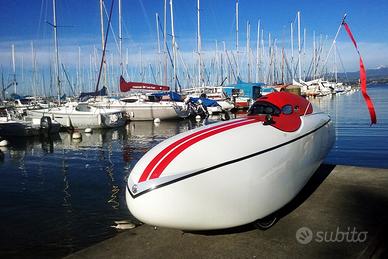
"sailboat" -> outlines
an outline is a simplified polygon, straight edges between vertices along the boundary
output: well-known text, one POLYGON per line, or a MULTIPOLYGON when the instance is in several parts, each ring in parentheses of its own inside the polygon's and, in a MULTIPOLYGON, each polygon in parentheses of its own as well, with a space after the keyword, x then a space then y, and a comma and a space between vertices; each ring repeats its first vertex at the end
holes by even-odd
MULTIPOLYGON (((83 129, 84 128, 108 128, 121 127, 126 123, 126 119, 121 110, 99 107, 93 107, 87 103, 77 102, 69 102, 62 106, 28 111, 29 115, 34 118, 40 118, 43 116, 47 116, 54 120, 58 121, 63 127, 83 129)), ((53 25, 54 31, 54 38, 56 53, 56 74, 58 90, 58 98, 60 103, 61 90, 58 70, 58 47, 56 31, 57 26, 56 23, 56 5, 54 0, 53 5, 54 21, 53 25)), ((98 84, 100 79, 103 61, 105 56, 107 35, 106 33, 105 41, 98 80, 96 88, 96 92, 98 92, 98 84)), ((110 23, 111 16, 110 14, 108 24, 110 23)), ((109 25, 108 30, 109 32, 109 25)))
POLYGON ((120 88, 121 92, 136 91, 136 92, 118 100, 113 98, 104 98, 97 101, 91 99, 90 103, 93 107, 118 109, 126 113, 129 120, 136 121, 142 121, 153 120, 157 118, 161 120, 171 120, 189 117, 190 111, 185 103, 181 101, 181 96, 175 92, 169 91, 171 89, 167 86, 163 86, 149 83, 137 82, 126 82, 122 75, 120 78, 120 88))

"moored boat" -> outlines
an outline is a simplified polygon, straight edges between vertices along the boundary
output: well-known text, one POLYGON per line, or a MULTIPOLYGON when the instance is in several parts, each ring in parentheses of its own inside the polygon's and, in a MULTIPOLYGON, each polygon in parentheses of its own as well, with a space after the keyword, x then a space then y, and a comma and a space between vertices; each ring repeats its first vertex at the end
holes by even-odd
POLYGON ((228 228, 262 220, 272 215, 295 197, 322 162, 334 142, 334 132, 332 122, 329 116, 317 110, 305 98, 286 92, 275 92, 257 99, 250 109, 247 117, 205 126, 172 137, 159 144, 145 154, 133 169, 128 179, 126 194, 127 205, 131 213, 141 221, 151 225, 188 230, 206 230, 228 228))
POLYGON ((120 92, 126 92, 134 90, 140 92, 133 93, 126 97, 116 100, 111 99, 104 102, 95 102, 93 105, 97 107, 107 107, 119 109, 125 112, 130 120, 135 121, 153 120, 157 118, 161 120, 171 120, 185 118, 189 116, 189 112, 186 106, 182 101, 180 95, 174 92, 171 92, 169 87, 165 86, 141 82, 126 82, 122 75, 120 78, 120 92))
POLYGON ((126 123, 126 119, 121 110, 104 108, 93 107, 86 103, 68 103, 64 106, 57 107, 46 109, 32 110, 28 111, 28 115, 34 118, 39 118, 43 116, 47 116, 54 120, 58 121, 63 127, 80 129, 91 128, 110 128, 121 127, 126 123))
POLYGON ((166 100, 152 95, 138 94, 134 94, 120 99, 109 98, 105 98, 97 100, 90 100, 89 103, 91 106, 99 108, 108 108, 117 109, 122 111, 127 114, 128 119, 132 121, 151 121, 157 118, 161 120, 173 120, 182 118, 186 118, 188 116, 188 112, 186 112, 184 103, 180 101, 166 100))
POLYGON ((5 137, 3 136, 23 137, 36 136, 42 134, 51 134, 58 133, 60 128, 60 124, 54 120, 47 116, 43 116, 36 118, 25 117, 23 118, 18 118, 18 112, 12 113, 8 108, 4 107, 0 107, 0 136, 5 137))

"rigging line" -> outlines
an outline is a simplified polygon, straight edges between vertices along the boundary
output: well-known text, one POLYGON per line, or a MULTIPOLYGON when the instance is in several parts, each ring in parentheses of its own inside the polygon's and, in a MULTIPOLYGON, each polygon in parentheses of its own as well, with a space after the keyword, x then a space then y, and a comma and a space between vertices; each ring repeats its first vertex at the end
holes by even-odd
POLYGON ((306 78, 312 79, 310 78, 312 78, 313 66, 314 61, 314 57, 312 57, 306 74, 306 78))
POLYGON ((151 71, 151 74, 153 78, 155 84, 157 84, 157 82, 155 74, 153 68, 151 64, 149 64, 149 67, 151 71))
POLYGON ((342 25, 344 22, 347 15, 348 14, 344 14, 342 21, 340 24, 338 29, 336 33, 330 48, 327 55, 324 64, 323 62, 323 67, 325 67, 328 60, 330 54, 335 44, 337 38, 342 27, 342 25))
POLYGON ((336 51, 341 64, 341 66, 344 71, 347 83, 349 83, 349 81, 347 73, 344 65, 342 59, 338 50, 338 48, 336 45, 336 51))
POLYGON ((111 19, 113 8, 114 0, 112 0, 111 5, 111 7, 108 22, 107 31, 106 33, 104 45, 103 52, 101 60, 100 66, 97 83, 96 84, 95 92, 97 95, 99 83, 101 78, 102 68, 103 67, 106 50, 106 46, 109 32, 109 25, 111 21, 111 19))
POLYGON ((66 78, 72 92, 74 96, 76 95, 72 85, 69 78, 68 74, 63 63, 61 63, 63 71, 64 71, 65 75, 66 78))
MULTIPOLYGON (((187 74, 189 80, 191 80, 191 78, 188 67, 187 66, 183 59, 183 56, 182 56, 180 51, 178 51, 178 54, 183 65, 187 74)), ((176 49, 179 50, 179 48, 176 49)))
MULTIPOLYGON (((172 67, 174 68, 173 60, 169 49, 168 44, 166 44, 166 48, 168 56, 169 56, 170 62, 172 67)), ((161 29, 161 33, 163 37, 165 37, 164 34, 163 28, 160 22, 159 16, 158 18, 158 23, 161 29)), ((181 86, 178 76, 176 76, 177 82, 179 87, 181 87, 181 86)))
POLYGON ((288 74, 290 77, 291 78, 292 78, 292 74, 291 74, 292 72, 290 68, 290 65, 289 65, 286 52, 284 52, 284 61, 286 66, 286 70, 288 74))
POLYGON ((41 0, 41 1, 40 11, 38 24, 37 28, 38 26, 36 33, 36 37, 37 39, 40 32, 42 20, 43 13, 43 9, 45 0, 41 0))
POLYGON ((228 62, 229 68, 231 69, 234 79, 237 80, 235 73, 233 68, 229 57, 228 52, 229 51, 225 50, 228 62))
MULTIPOLYGON (((109 26, 112 32, 113 38, 116 44, 117 49, 119 52, 119 45, 117 40, 116 35, 114 31, 113 27, 111 23, 109 23, 109 26)), ((106 17, 109 18, 106 8, 104 1, 102 2, 103 4, 103 6, 106 17)))

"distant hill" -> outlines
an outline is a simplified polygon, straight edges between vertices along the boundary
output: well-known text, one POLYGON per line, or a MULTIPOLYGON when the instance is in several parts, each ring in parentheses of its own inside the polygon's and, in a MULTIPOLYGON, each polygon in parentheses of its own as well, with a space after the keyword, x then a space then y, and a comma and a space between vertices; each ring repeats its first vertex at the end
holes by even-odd
MULTIPOLYGON (((375 69, 368 69, 366 70, 367 78, 368 81, 381 80, 388 80, 388 67, 384 66, 381 66, 375 69)), ((338 73, 338 78, 344 80, 346 79, 346 75, 347 75, 347 78, 351 81, 360 79, 359 78, 359 71, 355 71, 357 72, 349 72, 348 71, 345 76, 345 73, 338 73)))

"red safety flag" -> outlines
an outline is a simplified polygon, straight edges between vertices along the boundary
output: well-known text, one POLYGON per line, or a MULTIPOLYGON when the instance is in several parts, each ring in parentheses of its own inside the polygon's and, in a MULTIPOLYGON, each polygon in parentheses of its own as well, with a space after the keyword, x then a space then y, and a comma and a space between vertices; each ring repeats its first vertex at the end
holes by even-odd
POLYGON ((376 115, 373 103, 371 99, 367 93, 366 84, 366 72, 363 61, 356 42, 354 37, 348 25, 344 20, 342 24, 346 30, 354 45, 357 51, 359 56, 360 70, 360 81, 362 94, 366 103, 368 109, 370 114, 371 120, 371 125, 376 123, 377 122, 376 115))

